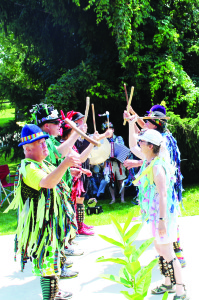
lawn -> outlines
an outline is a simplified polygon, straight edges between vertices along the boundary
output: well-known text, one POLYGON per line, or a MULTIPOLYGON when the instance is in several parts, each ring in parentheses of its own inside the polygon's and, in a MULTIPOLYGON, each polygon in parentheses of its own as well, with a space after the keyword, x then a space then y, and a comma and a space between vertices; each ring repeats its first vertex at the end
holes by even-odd
POLYGON ((5 126, 9 121, 14 119, 15 117, 15 108, 11 107, 12 106, 8 103, 5 103, 1 105, 0 110, 0 127, 3 126, 5 126))
MULTIPOLYGON (((128 214, 131 209, 134 213, 134 217, 139 217, 139 206, 132 203, 132 197, 128 197, 125 199, 126 203, 122 204, 118 198, 115 204, 110 205, 110 199, 100 200, 99 199, 98 204, 102 206, 104 212, 98 215, 94 214, 89 216, 85 215, 85 223, 89 225, 94 225, 94 226, 111 224, 110 215, 111 213, 120 223, 124 223, 128 214)), ((183 203, 185 209, 181 208, 182 216, 190 216, 199 215, 199 185, 185 186, 185 190, 183 193, 183 203)), ((2 213, 8 205, 6 202, 0 210, 0 235, 13 234, 16 228, 17 224, 17 216, 16 211, 11 211, 7 214, 2 213)))

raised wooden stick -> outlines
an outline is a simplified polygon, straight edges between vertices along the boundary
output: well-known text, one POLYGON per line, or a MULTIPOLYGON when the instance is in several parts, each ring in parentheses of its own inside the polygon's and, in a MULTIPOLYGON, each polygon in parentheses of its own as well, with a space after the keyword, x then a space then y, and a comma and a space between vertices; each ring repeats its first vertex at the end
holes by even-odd
POLYGON ((124 84, 124 89, 127 102, 127 106, 128 104, 128 96, 126 86, 126 84, 124 84))
POLYGON ((139 117, 136 119, 163 119, 168 120, 171 118, 169 117, 164 116, 166 117, 163 116, 161 117, 151 116, 146 116, 144 117, 139 117))
MULTIPOLYGON (((132 99, 134 90, 134 88, 132 85, 131 90, 131 91, 128 103, 127 107, 127 111, 128 113, 131 105, 131 103, 132 99)), ((126 120, 124 120, 123 125, 126 125, 126 120)))
POLYGON ((92 108, 93 122, 94 128, 94 132, 96 132, 96 128, 95 115, 94 104, 93 103, 91 104, 92 108))
POLYGON ((90 97, 86 97, 86 107, 85 112, 84 123, 88 122, 87 121, 88 114, 89 110, 90 102, 90 97))
POLYGON ((63 121, 65 121, 65 123, 69 124, 71 128, 75 130, 78 133, 84 138, 88 141, 96 146, 99 146, 97 147, 101 146, 101 143, 93 139, 85 134, 82 130, 77 127, 75 123, 67 118, 63 121))

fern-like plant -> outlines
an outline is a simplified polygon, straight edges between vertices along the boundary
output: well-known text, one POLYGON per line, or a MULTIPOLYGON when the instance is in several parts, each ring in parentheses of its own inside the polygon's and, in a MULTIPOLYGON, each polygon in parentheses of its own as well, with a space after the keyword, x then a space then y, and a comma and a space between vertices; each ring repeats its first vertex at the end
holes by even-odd
MULTIPOLYGON (((139 233, 142 227, 142 223, 135 224, 134 226, 129 229, 129 227, 133 217, 133 213, 130 213, 123 227, 119 224, 115 218, 111 214, 111 219, 114 226, 118 235, 119 241, 106 236, 100 234, 99 236, 106 241, 120 248, 124 255, 124 259, 118 258, 107 258, 101 257, 97 259, 97 262, 110 262, 115 263, 123 265, 122 266, 119 272, 119 277, 112 274, 105 274, 101 275, 102 278, 110 280, 123 285, 128 288, 131 288, 133 292, 132 294, 126 291, 120 291, 128 300, 143 300, 147 295, 149 287, 151 282, 152 272, 153 267, 157 264, 158 258, 153 260, 146 266, 142 268, 138 259, 141 255, 148 247, 153 242, 154 238, 147 239, 137 250, 135 245, 132 245, 139 233)), ((162 300, 165 300, 169 297, 167 291, 163 296, 162 300)))

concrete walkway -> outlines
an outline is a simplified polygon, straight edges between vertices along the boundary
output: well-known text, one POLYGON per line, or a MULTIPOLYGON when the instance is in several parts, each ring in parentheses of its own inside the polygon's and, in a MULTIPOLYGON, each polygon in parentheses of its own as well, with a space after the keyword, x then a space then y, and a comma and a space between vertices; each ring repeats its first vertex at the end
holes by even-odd
MULTIPOLYGON (((106 242, 97 235, 102 234, 115 238, 116 236, 112 225, 96 226, 95 229, 96 235, 92 237, 77 237, 78 247, 85 251, 84 255, 77 257, 70 257, 74 263, 72 269, 79 271, 79 276, 72 279, 61 280, 60 285, 61 289, 73 292, 73 300, 80 300, 84 299, 89 300, 119 300, 126 299, 119 291, 126 290, 131 291, 119 284, 115 284, 114 282, 100 278, 100 274, 112 274, 117 275, 121 266, 110 263, 96 263, 97 258, 103 256, 106 258, 111 257, 122 257, 120 250, 116 247, 106 242)), ((24 272, 20 272, 20 257, 17 257, 17 262, 14 262, 14 242, 13 244, 14 235, 0 237, 0 300, 42 300, 39 278, 32 275, 30 262, 26 266, 24 272)), ((197 285, 199 285, 198 277, 199 261, 198 257, 199 241, 198 237, 199 221, 199 216, 179 218, 180 229, 182 245, 187 264, 183 271, 184 280, 191 300, 199 300, 199 294, 197 285)), ((145 253, 141 256, 140 261, 142 266, 147 265, 157 254, 152 244, 145 253)), ((160 273, 157 267, 153 271, 152 281, 150 289, 162 283, 160 273)), ((148 237, 146 225, 142 230, 136 242, 137 247, 148 237)), ((151 295, 150 291, 145 299, 150 300, 158 300, 162 299, 162 295, 151 295)), ((173 294, 170 294, 168 300, 173 299, 173 294)))

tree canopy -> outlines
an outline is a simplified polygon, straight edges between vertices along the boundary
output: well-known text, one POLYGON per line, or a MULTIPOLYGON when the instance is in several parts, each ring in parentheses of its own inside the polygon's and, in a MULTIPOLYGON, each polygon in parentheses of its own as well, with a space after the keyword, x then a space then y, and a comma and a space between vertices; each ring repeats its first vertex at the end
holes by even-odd
MULTIPOLYGON (((109 109, 111 121, 116 124, 116 129, 119 134, 123 134, 122 123, 122 112, 126 105, 123 86, 126 82, 128 93, 133 85, 135 89, 132 106, 141 115, 154 104, 164 101, 168 109, 183 118, 194 123, 196 135, 198 131, 199 95, 199 64, 198 60, 199 46, 198 32, 199 4, 198 0, 108 0, 73 1, 59 0, 0 0, 0 10, 1 28, 0 41, 2 51, 0 69, 0 100, 7 99, 17 106, 17 111, 21 111, 28 120, 30 105, 43 101, 53 103, 57 108, 65 111, 73 109, 84 111, 86 96, 90 96, 97 113, 102 113, 109 109)), ((102 120, 97 120, 98 127, 102 120)))

